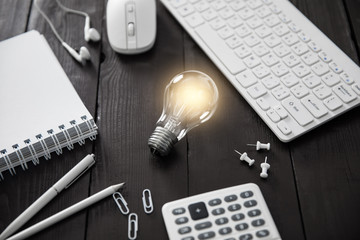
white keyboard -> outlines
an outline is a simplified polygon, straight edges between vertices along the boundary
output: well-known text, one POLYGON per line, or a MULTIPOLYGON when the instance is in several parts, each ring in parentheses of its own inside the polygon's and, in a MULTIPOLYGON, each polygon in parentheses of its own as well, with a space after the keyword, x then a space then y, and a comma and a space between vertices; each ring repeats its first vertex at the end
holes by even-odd
POLYGON ((281 141, 288 142, 333 118, 360 104, 360 70, 358 66, 287 0, 160 0, 166 7, 258 114, 281 141))

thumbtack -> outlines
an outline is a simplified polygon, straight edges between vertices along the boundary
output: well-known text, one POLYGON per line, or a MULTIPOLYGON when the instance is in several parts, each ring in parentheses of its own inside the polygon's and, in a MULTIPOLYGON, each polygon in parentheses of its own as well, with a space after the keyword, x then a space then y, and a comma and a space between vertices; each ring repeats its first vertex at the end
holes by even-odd
POLYGON ((245 161, 250 165, 248 166, 252 166, 253 165, 255 161, 254 159, 250 159, 247 154, 246 152, 242 153, 241 153, 236 150, 233 150, 240 155, 240 159, 241 161, 245 161))
POLYGON ((262 172, 260 173, 260 177, 265 178, 269 177, 268 176, 268 173, 267 172, 270 167, 270 164, 267 163, 267 155, 265 158, 265 162, 260 165, 262 169, 262 172))
POLYGON ((255 144, 246 144, 249 146, 256 146, 256 150, 259 151, 257 150, 263 149, 270 150, 270 143, 265 144, 260 142, 261 141, 257 141, 257 143, 255 144))

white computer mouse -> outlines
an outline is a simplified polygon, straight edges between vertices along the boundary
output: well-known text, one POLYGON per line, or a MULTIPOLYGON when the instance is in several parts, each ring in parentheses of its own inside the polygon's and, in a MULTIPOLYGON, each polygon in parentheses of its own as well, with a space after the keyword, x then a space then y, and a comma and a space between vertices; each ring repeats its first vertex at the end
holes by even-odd
POLYGON ((124 54, 135 54, 144 52, 150 49, 154 45, 156 34, 156 4, 155 0, 108 0, 107 7, 107 14, 106 18, 107 22, 107 28, 108 38, 111 46, 114 51, 124 54))

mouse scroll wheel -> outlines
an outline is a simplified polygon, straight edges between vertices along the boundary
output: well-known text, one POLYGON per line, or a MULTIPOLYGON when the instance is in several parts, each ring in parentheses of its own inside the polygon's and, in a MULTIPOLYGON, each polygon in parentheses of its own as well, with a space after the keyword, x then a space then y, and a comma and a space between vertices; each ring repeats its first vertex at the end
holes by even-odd
POLYGON ((128 23, 128 29, 127 27, 128 33, 129 36, 134 36, 135 34, 135 26, 133 22, 129 22, 131 23, 128 23))

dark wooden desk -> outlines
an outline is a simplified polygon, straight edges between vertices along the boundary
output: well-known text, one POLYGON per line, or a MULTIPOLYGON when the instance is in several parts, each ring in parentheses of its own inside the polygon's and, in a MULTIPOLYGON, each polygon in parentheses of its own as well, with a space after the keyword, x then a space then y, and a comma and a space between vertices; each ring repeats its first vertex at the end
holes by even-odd
MULTIPOLYGON (((40 5, 53 21, 61 36, 71 45, 78 48, 86 44, 92 55, 91 62, 84 67, 79 64, 63 49, 46 23, 34 7, 32 1, 16 0, 2 0, 0 4, 0 41, 34 28, 44 34, 67 74, 85 104, 96 119, 100 134, 95 142, 88 141, 85 147, 78 146, 72 151, 65 150, 61 156, 52 155, 52 159, 34 167, 25 172, 19 171, 15 177, 6 176, 5 181, 0 182, 0 232, 54 183, 88 153, 96 153, 97 164, 71 187, 64 191, 27 223, 26 228, 110 185, 124 181, 128 184, 122 192, 129 204, 130 210, 139 214, 139 226, 138 239, 168 239, 161 215, 161 207, 165 202, 215 189, 251 182, 260 186, 282 238, 294 240, 343 239, 360 239, 360 108, 355 109, 288 144, 280 142, 265 124, 159 2, 157 6, 157 38, 154 48, 145 54, 130 56, 119 55, 112 51, 108 43, 106 25, 106 0, 84 1, 61 0, 67 6, 90 13, 92 25, 102 32, 102 42, 87 44, 83 38, 84 18, 62 12, 53 1, 39 1, 40 5), (220 92, 219 108, 211 120, 202 126, 195 129, 176 145, 175 151, 165 159, 154 158, 149 152, 147 141, 161 112, 164 87, 175 74, 188 69, 196 69, 206 72, 215 80, 220 92), (266 154, 271 164, 270 176, 266 181, 259 177, 259 165, 250 169, 239 161, 232 149, 245 150, 261 163, 266 154), (142 209, 141 195, 144 188, 151 188, 156 212, 147 216, 142 209), (245 145, 256 141, 271 142, 271 152, 258 152, 245 145)), ((359 64, 360 30, 360 0, 293 0, 292 2, 350 57, 359 64)), ((120 214, 113 200, 109 197, 87 209, 35 235, 30 239, 127 239, 127 218, 120 214)))

